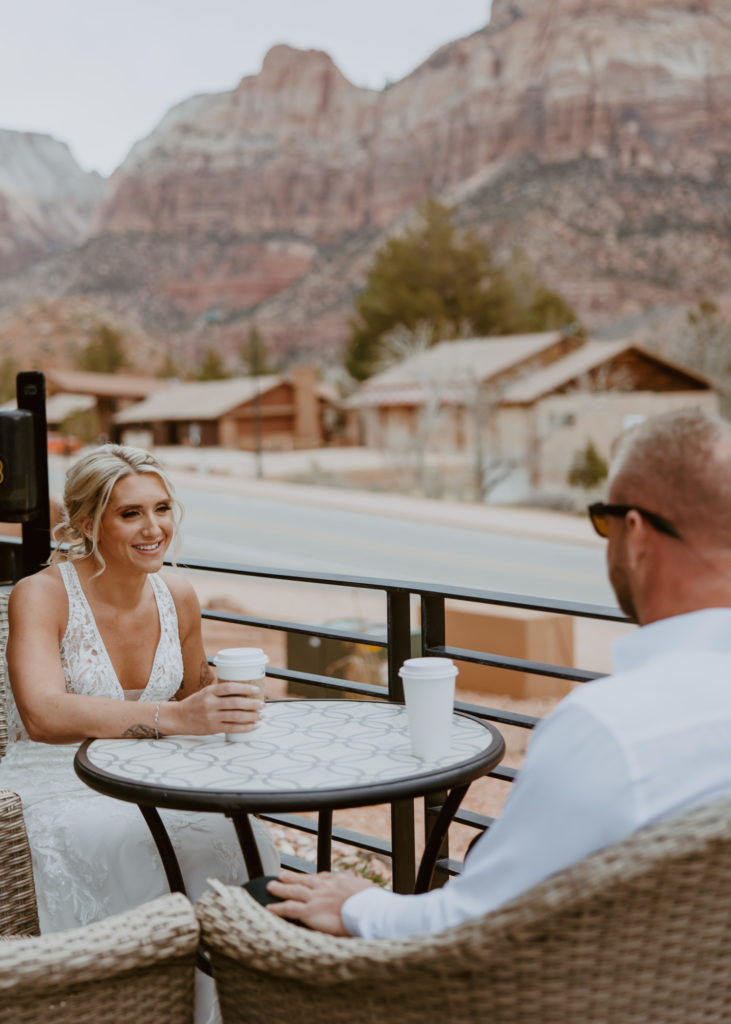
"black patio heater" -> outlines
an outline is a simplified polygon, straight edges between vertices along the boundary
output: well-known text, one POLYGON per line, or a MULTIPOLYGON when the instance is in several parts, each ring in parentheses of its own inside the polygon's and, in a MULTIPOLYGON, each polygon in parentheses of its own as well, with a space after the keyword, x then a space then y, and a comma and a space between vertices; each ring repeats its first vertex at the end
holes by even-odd
POLYGON ((31 575, 43 567, 50 554, 50 509, 48 477, 45 378, 41 372, 20 372, 16 379, 17 410, 0 410, 0 522, 22 523, 22 552, 20 560, 16 559, 17 548, 11 545, 0 546, 0 576, 14 583, 21 576, 31 575))

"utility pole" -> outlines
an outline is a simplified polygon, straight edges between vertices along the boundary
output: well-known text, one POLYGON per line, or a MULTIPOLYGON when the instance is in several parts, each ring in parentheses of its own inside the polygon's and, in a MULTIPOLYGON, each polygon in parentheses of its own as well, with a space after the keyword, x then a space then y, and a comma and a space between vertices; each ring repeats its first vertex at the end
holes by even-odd
POLYGON ((259 340, 259 333, 255 325, 251 330, 249 335, 250 349, 250 364, 251 374, 254 380, 255 392, 253 400, 253 434, 255 458, 255 474, 257 479, 261 479, 263 475, 262 454, 262 438, 261 405, 259 386, 259 371, 260 363, 259 340))

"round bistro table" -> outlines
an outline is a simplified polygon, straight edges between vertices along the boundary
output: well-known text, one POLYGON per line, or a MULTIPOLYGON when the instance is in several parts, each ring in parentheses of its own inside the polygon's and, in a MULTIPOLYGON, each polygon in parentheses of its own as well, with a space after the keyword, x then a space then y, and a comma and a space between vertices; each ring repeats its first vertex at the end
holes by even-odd
POLYGON ((421 760, 411 753, 405 706, 396 703, 367 700, 286 700, 266 703, 262 724, 242 742, 227 742, 223 735, 166 737, 158 739, 109 739, 84 741, 75 756, 75 771, 88 786, 106 795, 138 804, 160 853, 171 890, 186 893, 176 854, 156 808, 220 812, 233 820, 250 879, 262 875, 263 870, 248 814, 319 811, 317 870, 329 870, 333 810, 392 802, 443 791, 448 792, 429 834, 414 888, 417 893, 429 887, 444 836, 471 782, 494 768, 504 755, 504 739, 493 725, 460 713, 453 713, 450 753, 434 761, 421 760))

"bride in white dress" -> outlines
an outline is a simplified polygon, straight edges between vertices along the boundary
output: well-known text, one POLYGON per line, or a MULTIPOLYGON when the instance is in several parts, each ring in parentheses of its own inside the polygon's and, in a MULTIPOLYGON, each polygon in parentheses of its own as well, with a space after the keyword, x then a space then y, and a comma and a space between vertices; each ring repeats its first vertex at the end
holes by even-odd
MULTIPOLYGON (((9 602, 8 676, 8 752, 0 764, 0 784, 20 794, 31 848, 42 933, 82 925, 138 905, 169 890, 156 848, 138 807, 95 793, 78 779, 73 768, 74 751, 83 739, 249 731, 257 726, 262 704, 250 683, 216 682, 204 654, 199 603, 191 585, 179 575, 160 573, 166 551, 174 538, 180 515, 172 486, 156 459, 146 451, 107 444, 79 460, 67 472, 63 517, 56 538, 70 544, 68 558, 18 582, 9 602)), ((197 899, 211 876, 235 885, 247 877, 232 822, 222 815, 162 810, 191 899, 197 899)), ((278 873, 279 858, 265 829, 253 823, 266 874, 278 873)), ((208 1017, 201 1006, 197 1019, 208 1017)))

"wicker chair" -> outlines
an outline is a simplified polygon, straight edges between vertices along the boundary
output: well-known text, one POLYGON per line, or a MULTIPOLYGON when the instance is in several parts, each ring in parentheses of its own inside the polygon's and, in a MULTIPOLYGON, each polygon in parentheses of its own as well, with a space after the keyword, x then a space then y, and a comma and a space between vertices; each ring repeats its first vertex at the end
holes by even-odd
POLYGON ((6 676, 5 650, 8 637, 8 603, 12 587, 3 585, 0 589, 0 760, 4 756, 7 745, 6 687, 7 683, 6 676))
POLYGON ((453 1023, 485 1021, 500 1024, 706 1024, 731 1020, 731 799, 727 798, 649 828, 562 871, 497 911, 436 935, 401 941, 336 939, 277 920, 240 889, 228 888, 204 895, 196 906, 204 943, 210 952, 225 1024, 306 1020, 310 1024, 381 1024, 385 1019, 407 1024, 432 1020, 453 1023))
POLYGON ((195 956, 198 942, 198 927, 192 907, 184 895, 172 894, 153 900, 136 909, 87 926, 39 937, 38 925, 29 852, 18 796, 0 789, 0 933, 0 993, 0 1024, 105 1024, 189 1024, 193 1021, 195 956), (6 937, 26 933, 26 937, 6 937))
POLYGON ((39 926, 30 852, 23 817, 21 801, 17 794, 7 789, 0 789, 0 888, 0 936, 39 936, 39 926))

